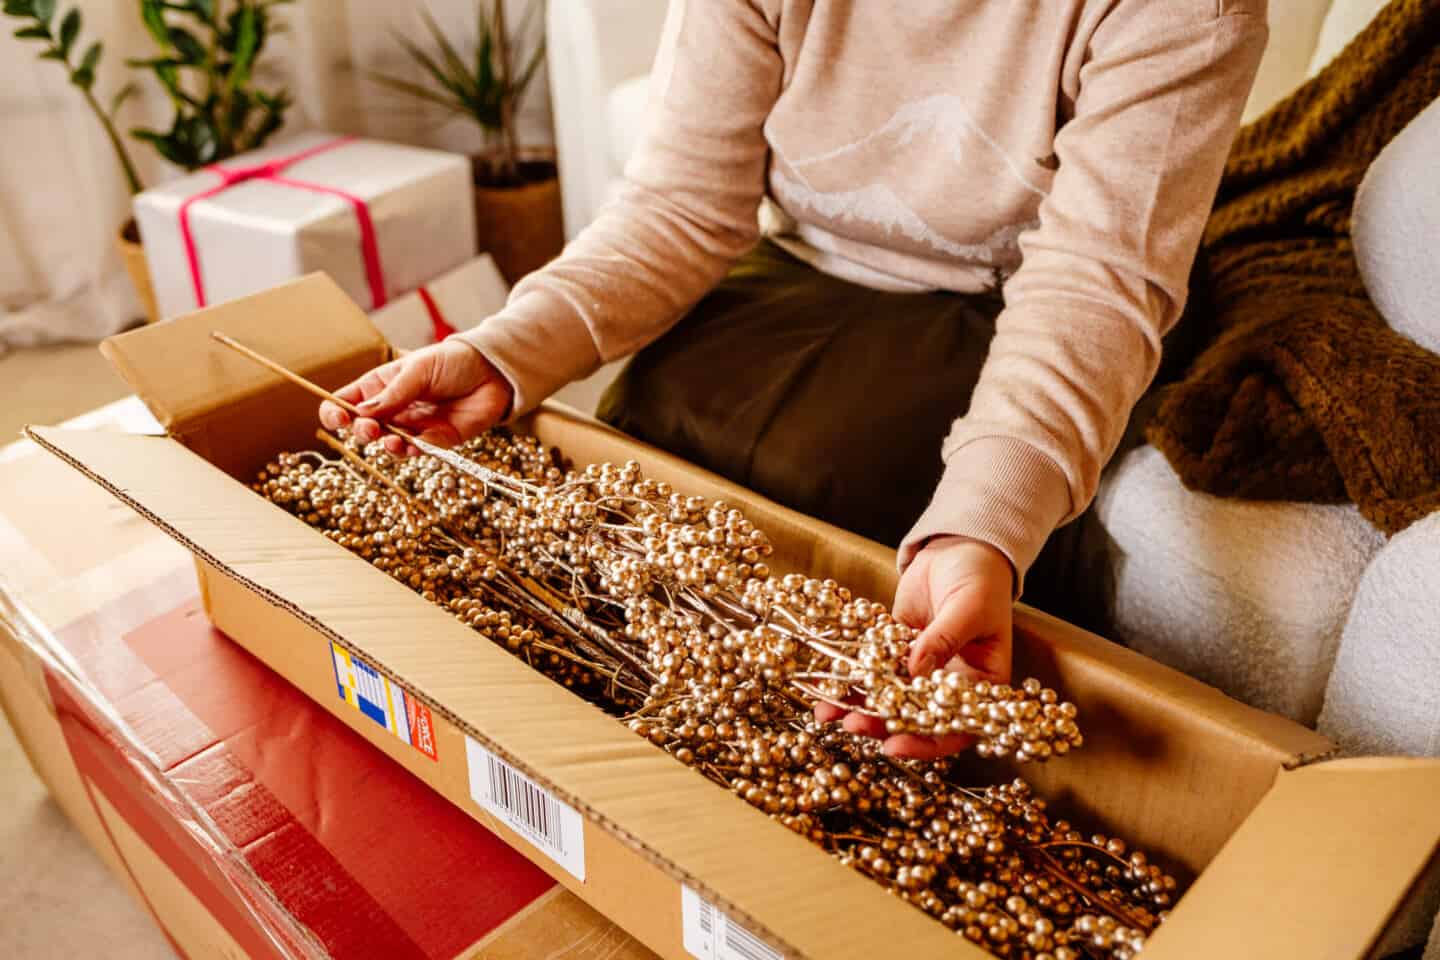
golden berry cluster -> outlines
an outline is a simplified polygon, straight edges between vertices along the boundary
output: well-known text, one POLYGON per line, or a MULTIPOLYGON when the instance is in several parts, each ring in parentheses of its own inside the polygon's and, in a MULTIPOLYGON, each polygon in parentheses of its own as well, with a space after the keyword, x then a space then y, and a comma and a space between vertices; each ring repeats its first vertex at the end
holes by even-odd
POLYGON ((260 474, 255 489, 451 613, 490 640, 620 717, 631 729, 997 956, 1034 960, 1132 957, 1172 903, 1176 882, 1119 840, 1081 834, 1064 821, 1051 821, 1044 802, 1021 780, 988 787, 959 787, 944 764, 893 760, 877 743, 816 722, 810 706, 822 699, 883 719, 890 732, 973 736, 980 756, 1042 761, 1082 745, 1074 707, 1032 678, 1015 685, 968 682, 955 672, 911 677, 904 665, 915 633, 883 608, 833 581, 771 571, 769 540, 740 511, 645 477, 637 464, 596 464, 567 472, 555 454, 531 438, 496 429, 455 451, 401 460, 372 445, 320 435, 336 456, 312 452, 281 454, 260 474))

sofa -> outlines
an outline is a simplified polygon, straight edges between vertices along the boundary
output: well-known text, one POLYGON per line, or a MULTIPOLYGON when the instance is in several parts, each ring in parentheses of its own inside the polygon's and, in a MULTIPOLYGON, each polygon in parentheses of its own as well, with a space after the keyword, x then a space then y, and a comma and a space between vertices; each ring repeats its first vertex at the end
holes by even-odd
MULTIPOLYGON (((1426 523, 1389 543, 1352 505, 1229 501, 1186 490, 1157 450, 1143 445, 1110 466, 1096 500, 1097 515, 1108 539, 1109 613, 1116 639, 1218 686, 1239 699, 1323 729, 1345 745, 1364 750, 1383 742, 1405 752, 1440 753, 1440 734, 1356 738, 1362 710, 1350 695, 1327 705, 1327 691, 1353 691, 1357 685, 1335 669, 1374 669, 1375 647, 1396 644, 1380 635, 1423 611, 1385 609, 1385 600, 1403 592, 1381 584, 1400 563, 1395 553, 1423 554, 1427 545, 1440 554, 1440 527, 1426 523)), ((552 0, 548 8, 551 82, 568 235, 578 233, 619 186, 624 165, 646 124, 647 81, 667 6, 665 0, 552 0)), ((1252 119, 1324 66, 1371 18, 1385 0, 1271 0, 1271 36, 1245 116, 1252 119)), ((1416 674, 1440 675, 1440 650, 1432 649, 1408 664, 1416 674)), ((1440 637, 1440 618, 1431 606, 1428 622, 1407 620, 1412 636, 1440 637)))

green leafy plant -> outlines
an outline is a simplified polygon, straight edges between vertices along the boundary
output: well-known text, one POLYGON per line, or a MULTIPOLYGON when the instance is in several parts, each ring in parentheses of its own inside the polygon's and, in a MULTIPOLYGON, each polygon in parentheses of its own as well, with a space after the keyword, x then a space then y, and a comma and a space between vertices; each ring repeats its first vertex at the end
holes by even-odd
POLYGON ((142 185, 123 141, 116 130, 115 117, 122 103, 136 92, 134 84, 126 84, 112 96, 107 109, 102 107, 95 94, 96 70, 102 59, 104 50, 103 42, 93 41, 76 57, 83 20, 81 10, 72 8, 56 22, 56 0, 3 0, 3 14, 25 21, 13 32, 18 39, 39 42, 45 47, 39 55, 43 59, 54 60, 63 66, 69 74, 70 81, 80 92, 105 131, 124 173, 131 193, 139 193, 142 185))
POLYGON ((131 66, 151 70, 169 97, 175 110, 170 130, 132 129, 131 135, 154 146, 165 159, 186 169, 194 169, 258 147, 281 126, 291 101, 287 90, 265 91, 254 87, 254 67, 268 37, 279 27, 272 18, 273 9, 292 0, 240 0, 230 5, 221 0, 140 0, 141 19, 160 51, 158 56, 127 61, 131 66))
POLYGON ((492 185, 518 184, 521 178, 516 127, 516 107, 543 62, 545 50, 542 36, 517 69, 512 37, 529 36, 533 15, 544 6, 539 3, 528 5, 513 35, 507 26, 503 0, 481 0, 477 5, 477 29, 475 49, 471 57, 463 57, 427 10, 421 13, 434 47, 429 51, 402 34, 395 33, 396 41, 423 72, 426 82, 416 83, 384 73, 371 73, 378 83, 476 122, 486 138, 488 148, 483 158, 488 167, 487 180, 492 185))
MULTIPOLYGON (((129 66, 153 73, 173 103, 175 114, 169 130, 132 129, 129 135, 154 147, 165 159, 189 171, 262 145, 282 124, 291 99, 285 89, 269 92, 253 87, 254 67, 268 37, 280 27, 272 18, 273 8, 293 0, 181 0, 138 0, 142 22, 161 50, 156 57, 126 60, 129 66)), ((13 32, 18 39, 43 43, 41 58, 60 62, 103 127, 133 194, 143 188, 115 121, 120 106, 137 91, 136 84, 126 83, 103 108, 95 94, 96 71, 104 54, 103 42, 95 41, 80 51, 78 42, 83 26, 83 12, 74 7, 57 19, 57 0, 3 0, 3 13, 24 22, 13 32)))

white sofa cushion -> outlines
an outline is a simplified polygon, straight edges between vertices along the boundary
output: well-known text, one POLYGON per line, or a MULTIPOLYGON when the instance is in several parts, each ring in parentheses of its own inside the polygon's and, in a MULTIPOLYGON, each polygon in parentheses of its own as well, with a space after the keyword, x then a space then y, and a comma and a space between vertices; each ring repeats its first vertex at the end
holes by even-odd
POLYGON ((1440 513, 1412 525, 1396 536, 1380 551, 1361 580, 1345 629, 1319 721, 1319 729, 1351 754, 1394 754, 1440 757, 1440 589, 1440 513))
POLYGON ((1356 195, 1352 225, 1355 253, 1368 293, 1391 327, 1425 348, 1440 354, 1440 272, 1436 268, 1436 248, 1440 243, 1440 170, 1440 100, 1417 116, 1379 155, 1367 172, 1356 195))
POLYGON ((1140 652, 1216 686, 1241 701, 1307 723, 1315 722, 1357 581, 1385 539, 1353 506, 1223 499, 1186 490, 1160 451, 1148 446, 1133 450, 1108 471, 1094 506, 1109 539, 1107 583, 1112 584, 1114 637, 1140 652))

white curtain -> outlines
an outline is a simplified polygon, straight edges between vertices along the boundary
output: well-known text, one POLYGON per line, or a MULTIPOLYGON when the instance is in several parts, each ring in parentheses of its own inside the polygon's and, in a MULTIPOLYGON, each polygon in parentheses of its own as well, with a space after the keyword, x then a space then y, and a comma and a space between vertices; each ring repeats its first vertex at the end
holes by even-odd
MULTIPOLYGON (((13 38, 14 19, 0 19, 0 195, 0 354, 9 348, 57 341, 98 339, 135 322, 141 311, 115 248, 115 235, 129 215, 129 192, 105 135, 57 63, 37 59, 38 45, 13 38)), ((287 30, 271 38, 263 55, 261 82, 286 84, 296 101, 279 136, 315 128, 473 153, 481 147, 482 137, 475 125, 387 90, 366 76, 372 69, 420 81, 420 72, 403 54, 392 35, 397 31, 430 47, 420 21, 421 4, 388 0, 303 0, 277 10, 287 30)), ((153 47, 138 18, 139 0, 60 0, 61 13, 75 5, 83 9, 85 25, 80 44, 103 39, 105 52, 95 90, 102 103, 129 78, 140 84, 143 94, 122 107, 119 126, 169 128, 168 103, 151 77, 124 67, 125 57, 152 55, 153 47)), ((529 90, 519 116, 521 145, 544 147, 553 144, 544 69, 529 90)), ((477 0, 429 0, 428 8, 461 51, 473 50, 477 0)), ((178 175, 147 146, 127 138, 127 145, 146 185, 178 175)), ((543 15, 535 10, 526 36, 516 38, 517 49, 528 49, 543 33, 543 15)), ((507 0, 507 15, 514 26, 538 0, 507 0)))

